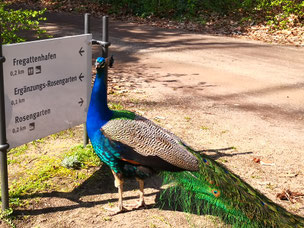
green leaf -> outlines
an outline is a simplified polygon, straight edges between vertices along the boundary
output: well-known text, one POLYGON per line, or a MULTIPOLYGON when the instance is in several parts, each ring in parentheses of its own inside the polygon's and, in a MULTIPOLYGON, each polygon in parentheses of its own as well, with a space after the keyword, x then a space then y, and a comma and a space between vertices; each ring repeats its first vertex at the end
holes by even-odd
POLYGON ((41 36, 46 34, 45 30, 41 30, 39 26, 39 21, 44 21, 47 19, 41 16, 45 13, 46 9, 37 11, 31 10, 16 10, 8 9, 7 3, 0 2, 0 19, 1 17, 0 23, 2 30, 1 36, 3 41, 1 42, 4 44, 12 43, 21 42, 25 41, 25 38, 19 35, 23 31, 33 31, 37 38, 39 34, 40 38, 41 36))

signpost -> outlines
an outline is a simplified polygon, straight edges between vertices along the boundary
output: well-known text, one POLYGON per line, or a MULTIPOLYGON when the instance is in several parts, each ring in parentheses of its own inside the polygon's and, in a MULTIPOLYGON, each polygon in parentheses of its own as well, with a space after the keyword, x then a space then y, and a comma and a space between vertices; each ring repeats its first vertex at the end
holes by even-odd
POLYGON ((7 141, 11 148, 21 145, 26 143, 75 126, 85 122, 90 97, 91 85, 91 67, 92 55, 91 46, 92 34, 83 34, 83 35, 28 42, 17 44, 3 45, 3 54, 6 60, 3 64, 4 74, 4 83, 6 130, 7 141))
MULTIPOLYGON (((92 40, 92 34, 88 34, 90 31, 89 14, 85 14, 85 34, 45 40, 26 42, 18 44, 2 45, 1 35, 0 38, 0 159, 1 181, 1 191, 2 211, 9 208, 8 180, 7 163, 7 149, 15 147, 86 122, 86 118, 87 114, 91 91, 91 84, 92 44, 100 44, 103 48, 102 56, 107 57, 109 44, 108 39, 108 16, 103 16, 103 34, 102 41, 92 40)), ((85 125, 84 126, 84 144, 88 143, 85 125)))
MULTIPOLYGON (((2 36, 0 35, 0 159, 1 181, 1 194, 2 208, 3 212, 4 210, 9 208, 9 201, 8 184, 8 180, 7 159, 7 150, 9 146, 7 143, 6 137, 6 133, 5 122, 6 124, 5 115, 5 99, 4 94, 3 67, 3 63, 5 62, 5 58, 2 54, 2 36)), ((2 33, 2 29, 0 23, 0 33, 1 35, 2 33)))

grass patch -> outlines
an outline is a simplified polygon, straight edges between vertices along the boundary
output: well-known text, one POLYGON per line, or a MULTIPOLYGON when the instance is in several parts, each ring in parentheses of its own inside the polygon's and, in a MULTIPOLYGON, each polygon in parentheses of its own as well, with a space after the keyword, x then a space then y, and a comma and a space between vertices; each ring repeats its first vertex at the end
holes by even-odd
POLYGON ((70 191, 75 187, 82 183, 84 179, 88 178, 92 173, 87 171, 92 167, 100 166, 100 161, 90 144, 85 147, 81 145, 74 146, 67 152, 57 156, 41 155, 37 155, 37 157, 21 156, 27 149, 26 145, 10 150, 11 157, 12 156, 20 155, 15 160, 22 160, 22 163, 15 174, 13 179, 10 184, 10 189, 9 193, 10 197, 10 204, 12 207, 25 206, 29 203, 28 199, 35 197, 37 193, 56 191, 70 191), (66 158, 73 156, 81 163, 77 170, 75 169, 64 167, 61 162, 66 158))
POLYGON ((0 215, 0 220, 4 221, 7 225, 13 228, 17 227, 16 226, 13 222, 13 218, 12 215, 13 211, 10 207, 9 209, 7 209, 1 212, 0 215))
POLYGON ((63 131, 61 131, 59 132, 51 135, 49 136, 48 137, 54 140, 60 138, 64 138, 62 139, 74 137, 75 135, 75 129, 71 128, 63 131))
POLYGON ((124 109, 123 105, 122 105, 119 103, 108 102, 110 103, 108 105, 111 110, 123 110, 124 109))
POLYGON ((28 148, 28 144, 25 144, 23 145, 9 150, 8 154, 10 155, 19 156, 25 152, 26 152, 28 148))
POLYGON ((7 161, 8 165, 16 164, 21 162, 22 160, 18 158, 25 153, 28 149, 28 144, 24 144, 24 145, 11 149, 8 152, 8 156, 7 161))
POLYGON ((17 179, 13 180, 10 186, 10 197, 14 198, 18 198, 24 195, 33 194, 44 191, 52 189, 52 185, 51 180, 54 177, 58 175, 66 176, 67 175, 60 165, 61 160, 55 157, 51 157, 46 155, 47 156, 43 156, 30 167, 27 170, 23 171, 22 177, 17 179), (65 175, 62 174, 65 173, 65 175))
POLYGON ((78 145, 71 148, 69 152, 66 154, 65 155, 65 159, 68 158, 73 158, 77 160, 77 161, 81 163, 81 168, 87 168, 91 166, 99 166, 100 164, 100 160, 96 154, 95 153, 91 144, 89 144, 85 147, 81 146, 83 145, 78 145))

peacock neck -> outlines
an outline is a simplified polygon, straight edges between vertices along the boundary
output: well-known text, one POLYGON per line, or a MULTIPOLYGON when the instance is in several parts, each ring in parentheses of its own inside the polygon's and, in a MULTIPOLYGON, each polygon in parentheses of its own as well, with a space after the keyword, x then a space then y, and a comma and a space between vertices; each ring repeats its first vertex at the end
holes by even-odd
POLYGON ((88 112, 87 121, 87 129, 89 137, 92 138, 95 133, 99 131, 102 126, 111 119, 112 113, 112 111, 108 108, 107 99, 107 90, 105 78, 105 73, 104 69, 98 69, 97 72, 95 82, 92 91, 90 103, 88 112))

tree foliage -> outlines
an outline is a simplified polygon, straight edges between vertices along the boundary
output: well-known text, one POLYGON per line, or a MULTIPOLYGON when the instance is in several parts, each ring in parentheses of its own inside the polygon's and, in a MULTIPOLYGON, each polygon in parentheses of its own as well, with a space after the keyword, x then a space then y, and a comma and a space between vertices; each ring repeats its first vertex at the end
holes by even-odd
POLYGON ((36 10, 18 10, 8 9, 6 4, 0 1, 0 24, 2 29, 1 34, 2 39, 4 44, 26 41, 20 34, 21 31, 29 30, 34 31, 38 38, 46 32, 39 28, 39 21, 46 20, 46 18, 42 16, 46 10, 34 11, 36 10))
POLYGON ((264 13, 265 17, 266 20, 271 24, 280 28, 284 28, 288 25, 286 24, 294 23, 298 22, 303 24, 304 20, 304 1, 300 0, 258 0, 259 4, 257 4, 256 9, 264 13))
POLYGON ((121 12, 134 14, 138 16, 146 17, 152 15, 160 17, 187 18, 195 17, 201 14, 209 15, 215 13, 225 15, 231 15, 244 17, 247 16, 254 17, 257 19, 271 21, 277 24, 284 25, 291 15, 296 17, 298 21, 303 23, 304 19, 304 1, 300 0, 216 0, 218 1, 210 0, 99 0, 100 3, 111 5, 112 13, 121 13, 121 12))

